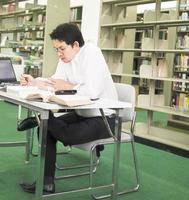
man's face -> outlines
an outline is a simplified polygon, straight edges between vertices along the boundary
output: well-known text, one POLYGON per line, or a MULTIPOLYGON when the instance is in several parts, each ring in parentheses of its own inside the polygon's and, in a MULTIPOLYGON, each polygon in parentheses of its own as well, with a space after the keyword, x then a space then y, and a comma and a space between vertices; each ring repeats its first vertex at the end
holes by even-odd
POLYGON ((78 42, 74 42, 74 44, 73 45, 69 45, 65 43, 67 42, 56 40, 52 40, 53 44, 54 47, 58 54, 58 56, 62 61, 66 63, 70 62, 77 53, 79 50, 80 49, 79 44, 78 42))

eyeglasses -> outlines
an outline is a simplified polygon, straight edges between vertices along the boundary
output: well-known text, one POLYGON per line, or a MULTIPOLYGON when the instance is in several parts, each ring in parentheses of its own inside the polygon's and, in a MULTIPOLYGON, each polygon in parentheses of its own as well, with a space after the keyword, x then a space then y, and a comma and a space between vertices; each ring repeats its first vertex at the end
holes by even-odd
POLYGON ((54 48, 57 53, 58 52, 63 53, 70 45, 73 49, 74 44, 68 44, 64 46, 63 45, 56 48, 55 46, 54 48))
POLYGON ((60 52, 60 53, 64 52, 64 50, 68 47, 61 46, 60 47, 54 48, 56 52, 60 52))

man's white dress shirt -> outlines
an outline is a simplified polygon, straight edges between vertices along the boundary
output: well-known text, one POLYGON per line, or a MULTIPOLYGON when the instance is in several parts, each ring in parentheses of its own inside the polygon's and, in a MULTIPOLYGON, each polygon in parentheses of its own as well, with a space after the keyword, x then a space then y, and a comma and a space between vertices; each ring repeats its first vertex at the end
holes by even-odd
MULTIPOLYGON (((91 98, 106 98, 110 99, 117 100, 117 93, 107 65, 100 48, 91 43, 88 43, 81 47, 79 51, 75 56, 69 63, 65 63, 61 60, 59 60, 56 71, 52 77, 52 78, 57 79, 62 79, 69 82, 73 84, 77 84, 77 94, 82 95, 88 96, 91 98)), ((85 117, 101 116, 100 115, 99 111, 95 110, 77 110, 76 111, 78 115, 85 117)), ((114 111, 106 109, 105 112, 106 115, 110 115, 114 111)))

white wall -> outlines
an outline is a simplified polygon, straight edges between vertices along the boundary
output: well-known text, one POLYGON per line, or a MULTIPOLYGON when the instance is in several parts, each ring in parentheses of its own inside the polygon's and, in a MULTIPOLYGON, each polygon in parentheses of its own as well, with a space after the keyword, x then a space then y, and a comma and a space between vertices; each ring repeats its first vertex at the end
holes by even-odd
POLYGON ((98 42, 99 30, 101 5, 101 0, 85 0, 83 3, 83 7, 82 20, 81 29, 83 36, 85 40, 86 41, 90 41, 97 45, 98 42))
POLYGON ((82 19, 81 30, 82 33, 85 41, 90 41, 96 44, 98 43, 99 29, 100 12, 101 8, 101 0, 70 0, 70 5, 71 7, 83 5, 82 19))

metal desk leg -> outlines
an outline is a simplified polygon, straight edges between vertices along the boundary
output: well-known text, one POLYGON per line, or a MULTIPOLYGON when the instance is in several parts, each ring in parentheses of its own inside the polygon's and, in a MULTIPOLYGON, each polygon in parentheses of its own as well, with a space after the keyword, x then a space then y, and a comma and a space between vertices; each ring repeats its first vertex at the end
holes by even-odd
POLYGON ((48 119, 48 115, 46 112, 47 116, 43 116, 41 113, 40 131, 39 134, 39 138, 38 155, 38 161, 37 168, 38 166, 36 177, 36 192, 35 194, 36 200, 42 199, 43 192, 43 188, 44 172, 45 159, 46 147, 46 143, 47 129, 48 123, 47 125, 48 119))
MULTIPOLYGON (((31 147, 31 138, 32 140, 31 135, 31 129, 28 129, 26 133, 26 150, 25 148, 26 154, 25 161, 26 165, 28 162, 29 164, 30 156, 31 151, 30 153, 31 147)), ((27 113, 27 117, 31 117, 32 113, 32 111, 28 109, 27 113)))
POLYGON ((113 165, 112 182, 114 186, 113 185, 112 194, 112 199, 117 199, 118 187, 118 175, 119 169, 120 153, 120 149, 121 133, 121 118, 119 116, 119 110, 116 111, 115 128, 115 138, 117 138, 114 145, 114 154, 113 165))

